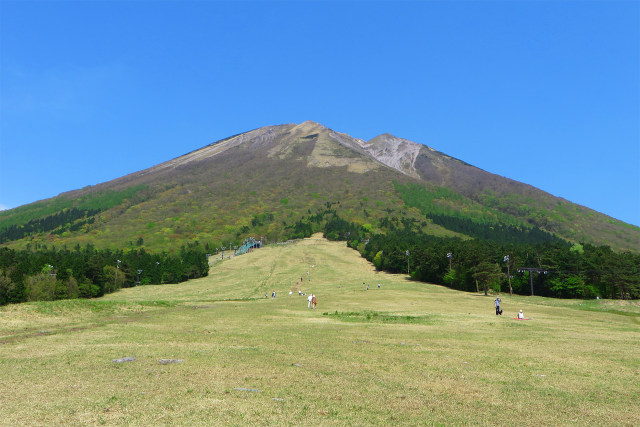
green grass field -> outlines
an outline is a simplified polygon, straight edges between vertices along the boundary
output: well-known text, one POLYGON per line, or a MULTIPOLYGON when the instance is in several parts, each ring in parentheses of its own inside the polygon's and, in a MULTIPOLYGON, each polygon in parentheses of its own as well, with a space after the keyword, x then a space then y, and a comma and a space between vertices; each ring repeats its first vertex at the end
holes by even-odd
POLYGON ((0 424, 9 425, 509 425, 528 426, 575 425, 640 425, 640 306, 639 302, 563 300, 502 295, 504 316, 494 316, 493 297, 459 292, 438 286, 408 281, 405 276, 380 273, 345 244, 316 237, 292 244, 271 246, 214 265, 209 277, 175 285, 146 286, 122 290, 101 299, 30 303, 0 307, 0 424), (297 296, 297 289, 318 295, 318 309, 307 309, 306 297, 297 296), (512 320, 520 308, 531 321, 512 320), (118 364, 112 360, 127 357, 136 359, 118 364))

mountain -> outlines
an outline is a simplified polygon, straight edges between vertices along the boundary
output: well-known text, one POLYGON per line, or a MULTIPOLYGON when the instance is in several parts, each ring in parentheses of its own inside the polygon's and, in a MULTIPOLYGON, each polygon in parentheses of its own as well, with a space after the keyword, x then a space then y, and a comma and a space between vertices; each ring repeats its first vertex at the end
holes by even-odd
POLYGON ((227 138, 158 165, 111 181, 77 190, 0 213, 0 243, 7 246, 92 244, 102 247, 142 246, 151 250, 176 248, 187 241, 209 242, 212 248, 237 244, 249 236, 259 236, 271 242, 288 238, 299 221, 330 208, 342 217, 375 231, 403 221, 412 221, 428 233, 443 236, 474 237, 473 230, 480 226, 490 231, 502 227, 528 232, 534 230, 569 241, 608 245, 617 250, 640 251, 640 228, 562 199, 531 186, 487 172, 421 144, 387 134, 365 141, 332 130, 314 122, 263 127, 227 138))

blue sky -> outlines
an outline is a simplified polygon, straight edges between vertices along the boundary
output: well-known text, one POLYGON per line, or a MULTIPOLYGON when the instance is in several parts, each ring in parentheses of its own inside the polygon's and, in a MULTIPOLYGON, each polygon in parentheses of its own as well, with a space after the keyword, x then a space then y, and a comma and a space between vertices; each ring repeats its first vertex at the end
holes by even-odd
POLYGON ((126 1, 0 1, 0 208, 11 208, 147 168, 225 137, 262 126, 313 120, 338 131, 367 140, 386 132, 422 143, 488 171, 526 183, 630 223, 640 225, 640 1, 506 1, 318 2, 126 1))

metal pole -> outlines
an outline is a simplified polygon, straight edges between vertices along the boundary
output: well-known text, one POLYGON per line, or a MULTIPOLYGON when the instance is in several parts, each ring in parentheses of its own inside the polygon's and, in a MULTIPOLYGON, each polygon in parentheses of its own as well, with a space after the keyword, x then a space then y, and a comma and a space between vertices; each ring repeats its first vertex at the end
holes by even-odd
POLYGON ((532 276, 533 271, 531 270, 529 270, 530 276, 530 284, 531 292, 531 296, 534 296, 533 279, 532 276))
POLYGON ((410 257, 410 253, 407 249, 406 253, 407 259, 407 274, 410 275, 410 271, 409 262, 410 258, 408 257, 410 257))
POLYGON ((117 277, 119 268, 120 260, 116 260, 116 272, 114 282, 114 291, 117 287, 117 277))
POLYGON ((509 255, 505 255, 503 259, 507 266, 508 274, 507 272, 508 277, 508 281, 510 292, 511 297, 512 295, 512 289, 510 277, 510 269, 509 265, 510 259, 509 255))

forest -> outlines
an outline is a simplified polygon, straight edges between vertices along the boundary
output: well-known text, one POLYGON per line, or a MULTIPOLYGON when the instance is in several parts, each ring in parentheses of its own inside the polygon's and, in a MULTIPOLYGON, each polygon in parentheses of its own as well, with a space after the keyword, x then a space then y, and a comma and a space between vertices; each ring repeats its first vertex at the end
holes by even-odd
POLYGON ((177 254, 160 253, 150 253, 141 248, 122 250, 97 249, 91 245, 83 247, 77 245, 73 250, 42 247, 24 250, 16 250, 4 247, 0 249, 0 305, 32 301, 98 297, 122 288, 150 284, 177 283, 207 275, 209 269, 205 250, 203 246, 196 242, 182 246, 177 254))
POLYGON ((100 209, 80 209, 72 207, 57 212, 42 218, 32 219, 23 225, 12 225, 0 230, 0 243, 17 240, 35 233, 40 233, 52 231, 52 234, 61 234, 67 231, 76 231, 86 224, 92 224, 95 220, 94 216, 100 212, 100 209))
MULTIPOLYGON (((542 232, 536 231, 535 244, 525 239, 518 243, 514 237, 522 237, 522 231, 516 228, 506 227, 499 232, 497 241, 474 239, 442 238, 423 233, 414 221, 403 219, 390 223, 399 225, 382 233, 375 233, 360 225, 344 220, 334 211, 327 211, 323 231, 329 240, 346 240, 349 246, 357 250, 379 270, 395 273, 408 273, 413 280, 445 285, 454 289, 473 292, 509 292, 563 298, 583 298, 640 299, 640 254, 628 252, 614 252, 610 247, 576 243, 571 244, 548 234, 545 240, 542 232)), ((478 229, 470 234, 483 234, 482 225, 477 224, 478 229)), ((297 224, 296 231, 304 230, 303 224, 297 224)))
MULTIPOLYGON (((507 292, 563 298, 583 298, 640 299, 640 254, 628 252, 614 252, 610 247, 568 242, 534 227, 501 226, 475 222, 464 218, 448 218, 431 213, 420 222, 414 218, 389 216, 383 219, 376 230, 369 224, 359 224, 343 219, 330 201, 326 207, 286 227, 284 240, 308 237, 320 231, 330 240, 344 241, 383 272, 410 274, 411 280, 439 284, 467 292, 507 292), (430 222, 454 225, 471 238, 437 237, 423 232, 430 222)), ((150 284, 177 283, 208 275, 207 254, 224 245, 194 242, 183 245, 176 253, 148 252, 142 247, 130 247, 124 250, 97 249, 93 246, 57 249, 39 245, 22 250, 0 248, 0 304, 72 298, 93 298, 127 287, 150 284)), ((255 223, 268 219, 256 216, 255 223)))

